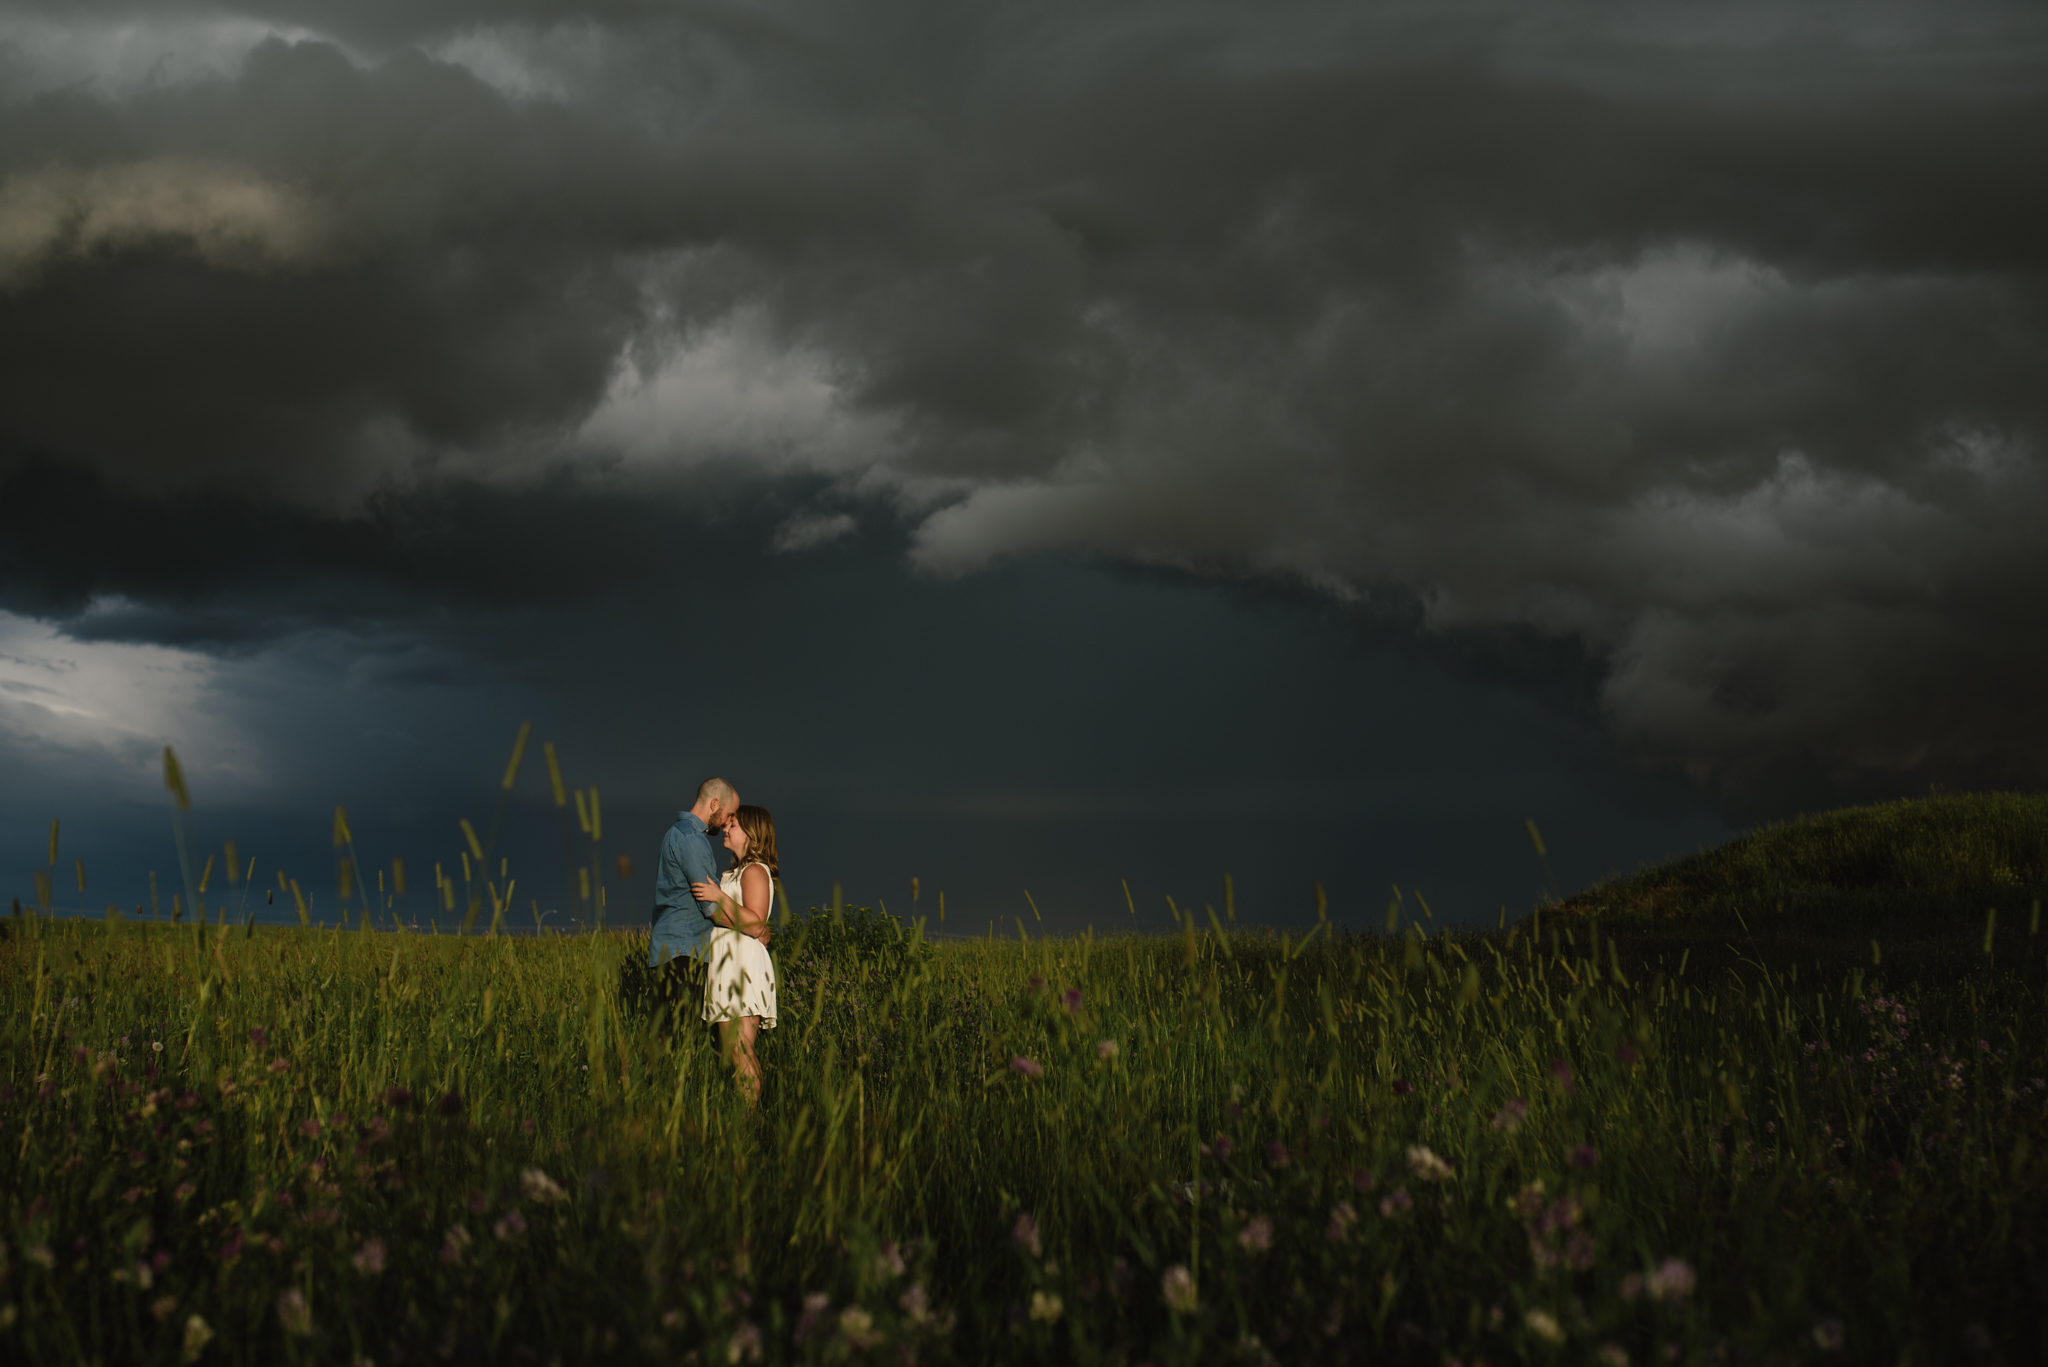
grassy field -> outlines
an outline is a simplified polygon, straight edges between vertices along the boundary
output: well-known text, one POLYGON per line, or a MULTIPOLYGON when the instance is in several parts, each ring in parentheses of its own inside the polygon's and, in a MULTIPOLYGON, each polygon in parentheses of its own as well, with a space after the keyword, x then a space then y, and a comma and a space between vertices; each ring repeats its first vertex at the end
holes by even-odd
POLYGON ((2048 1356, 2048 959, 2037 910, 2048 802, 1958 798, 1828 816, 1616 884, 1484 935, 1400 922, 1388 935, 1276 937, 1190 917, 1181 936, 925 944, 914 928, 858 910, 788 924, 775 941, 786 1017, 764 1041, 767 1095, 750 1113, 701 1036, 658 1030, 630 935, 520 938, 13 919, 0 949, 1 1356, 27 1362, 1075 1361, 1084 1363, 1285 1362, 2033 1362, 2048 1356))

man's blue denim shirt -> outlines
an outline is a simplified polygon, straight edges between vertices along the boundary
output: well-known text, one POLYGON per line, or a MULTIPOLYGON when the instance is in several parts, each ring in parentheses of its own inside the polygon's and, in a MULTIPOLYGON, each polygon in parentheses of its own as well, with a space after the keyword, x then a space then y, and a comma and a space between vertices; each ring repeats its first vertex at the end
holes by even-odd
POLYGON ((717 883, 719 875, 706 824, 692 813, 684 810, 664 838, 657 864, 649 966, 658 966, 666 959, 702 957, 715 923, 712 917, 716 903, 699 903, 692 894, 691 884, 698 881, 717 883))

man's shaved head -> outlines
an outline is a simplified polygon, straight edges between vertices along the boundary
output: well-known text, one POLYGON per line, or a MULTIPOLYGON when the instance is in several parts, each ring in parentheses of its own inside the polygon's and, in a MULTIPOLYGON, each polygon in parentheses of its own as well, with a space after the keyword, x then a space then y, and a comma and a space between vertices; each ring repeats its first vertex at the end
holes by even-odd
POLYGON ((710 801, 714 801, 724 808, 731 809, 738 805, 737 793, 729 782, 720 777, 712 777, 703 781, 698 789, 696 801, 700 804, 710 801))

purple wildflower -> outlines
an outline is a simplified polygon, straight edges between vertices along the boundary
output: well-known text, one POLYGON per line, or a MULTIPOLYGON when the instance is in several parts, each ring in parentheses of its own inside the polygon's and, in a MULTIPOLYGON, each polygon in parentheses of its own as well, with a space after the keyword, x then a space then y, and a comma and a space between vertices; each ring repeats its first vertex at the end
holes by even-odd
POLYGON ((1163 1274, 1161 1283, 1162 1295, 1169 1309, 1182 1314, 1193 1314, 1197 1308, 1198 1302, 1197 1290, 1194 1279, 1185 1265, 1173 1265, 1163 1274))
POLYGON ((312 1330, 311 1310, 302 1291, 295 1287, 280 1293, 277 1302, 278 1317, 286 1333, 301 1337, 311 1336, 312 1330))
POLYGON ((357 1271, 366 1275, 377 1275, 385 1269, 387 1258, 387 1247, 381 1238, 372 1237, 366 1240, 353 1256, 351 1260, 357 1271))
POLYGON ((1695 1271, 1683 1260, 1675 1257, 1666 1257, 1643 1280, 1643 1289, 1654 1301, 1681 1300, 1689 1297, 1696 1288, 1697 1278, 1695 1271))

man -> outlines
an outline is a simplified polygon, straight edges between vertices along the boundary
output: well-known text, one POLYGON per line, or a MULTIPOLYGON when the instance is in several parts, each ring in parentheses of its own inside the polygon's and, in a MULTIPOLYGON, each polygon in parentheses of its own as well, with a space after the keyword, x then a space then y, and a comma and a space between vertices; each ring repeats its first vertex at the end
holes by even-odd
POLYGON ((693 807, 682 813, 664 838, 656 868, 649 966, 661 970, 664 1013, 678 1023, 685 1013, 695 1016, 701 1006, 705 968, 704 952, 716 921, 717 904, 697 901, 690 886, 697 882, 718 883, 718 868, 710 833, 722 831, 740 804, 736 791, 724 778, 711 777, 700 785, 693 807))

